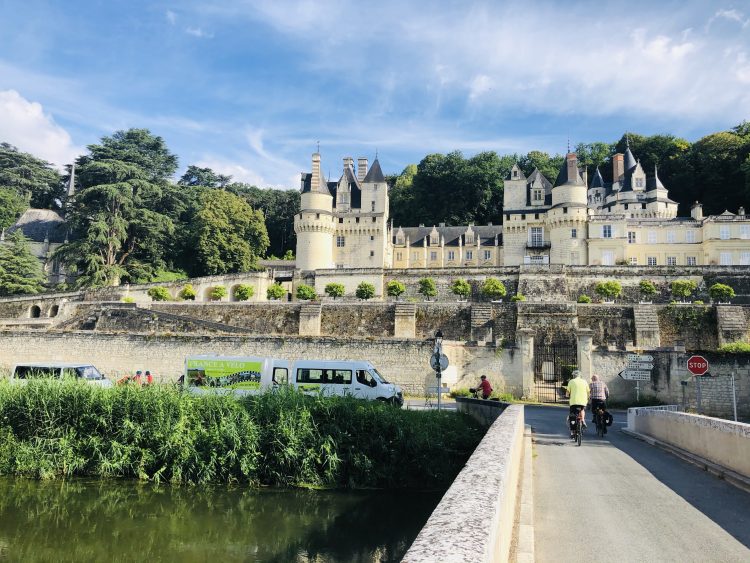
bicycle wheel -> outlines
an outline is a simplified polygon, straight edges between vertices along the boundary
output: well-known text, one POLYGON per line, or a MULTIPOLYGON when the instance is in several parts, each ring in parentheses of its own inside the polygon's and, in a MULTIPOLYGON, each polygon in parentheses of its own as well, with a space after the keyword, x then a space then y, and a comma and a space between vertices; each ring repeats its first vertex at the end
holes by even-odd
POLYGON ((582 424, 580 419, 579 418, 576 424, 576 441, 578 446, 581 446, 582 438, 582 424))
POLYGON ((602 419, 600 415, 598 413, 595 418, 596 424, 597 435, 602 438, 604 437, 604 424, 602 419))

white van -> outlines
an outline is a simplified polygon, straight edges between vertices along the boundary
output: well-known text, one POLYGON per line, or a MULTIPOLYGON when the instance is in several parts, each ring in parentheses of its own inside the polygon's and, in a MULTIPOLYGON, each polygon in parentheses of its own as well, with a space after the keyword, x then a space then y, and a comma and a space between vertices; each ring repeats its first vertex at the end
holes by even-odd
POLYGON ((254 393, 271 388, 276 385, 283 385, 288 383, 289 361, 268 357, 226 356, 207 355, 187 356, 185 363, 185 371, 184 382, 191 391, 199 393, 204 390, 215 389, 231 389, 240 394, 254 393))
POLYGON ((399 386, 389 383, 370 362, 349 360, 340 361, 328 360, 301 360, 293 363, 292 384, 306 392, 313 392, 325 395, 347 395, 367 400, 378 400, 388 402, 401 407, 403 403, 403 393, 399 386))
POLYGON ((11 372, 11 380, 26 380, 34 378, 46 377, 59 379, 64 378, 78 378, 84 380, 89 383, 103 387, 112 387, 112 382, 103 376, 96 367, 90 364, 62 363, 41 362, 39 363, 30 363, 18 364, 14 366, 11 372))

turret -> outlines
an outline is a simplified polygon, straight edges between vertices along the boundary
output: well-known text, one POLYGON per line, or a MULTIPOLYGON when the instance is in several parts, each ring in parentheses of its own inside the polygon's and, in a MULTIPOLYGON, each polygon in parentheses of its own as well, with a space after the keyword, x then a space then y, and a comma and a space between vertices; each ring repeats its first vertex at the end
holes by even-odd
POLYGON ((294 227, 297 237, 296 256, 297 268, 303 270, 311 270, 331 268, 335 266, 333 260, 333 239, 335 227, 333 217, 333 198, 320 171, 320 154, 316 152, 312 156, 312 173, 302 173, 301 182, 301 212, 294 218, 294 227))

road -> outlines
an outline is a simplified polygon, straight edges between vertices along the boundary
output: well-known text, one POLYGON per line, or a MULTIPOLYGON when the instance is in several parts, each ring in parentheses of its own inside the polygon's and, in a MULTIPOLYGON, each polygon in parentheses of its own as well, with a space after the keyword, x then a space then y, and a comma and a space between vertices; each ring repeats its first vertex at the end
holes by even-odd
POLYGON ((616 415, 614 424, 604 439, 597 438, 591 423, 580 448, 570 442, 565 425, 567 408, 526 406, 525 410, 526 422, 534 430, 534 504, 536 560, 540 562, 654 562, 658 561, 701 562, 750 562, 750 495, 668 453, 619 432, 625 423, 625 413, 616 415))

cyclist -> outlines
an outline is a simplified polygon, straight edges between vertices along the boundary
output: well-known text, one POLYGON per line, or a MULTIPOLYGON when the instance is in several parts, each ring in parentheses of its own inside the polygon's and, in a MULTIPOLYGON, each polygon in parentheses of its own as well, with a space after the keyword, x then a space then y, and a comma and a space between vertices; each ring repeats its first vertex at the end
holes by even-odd
POLYGON ((481 375, 479 385, 476 391, 482 391, 482 398, 485 400, 489 399, 493 390, 491 385, 487 379, 485 375, 481 375))
MULTIPOLYGON (((569 402, 570 414, 576 417, 580 411, 581 418, 584 428, 586 428, 585 417, 585 407, 588 402, 589 394, 589 387, 583 379, 579 370, 574 370, 571 378, 566 387, 566 392, 569 397, 569 402)), ((571 438, 575 437, 571 428, 571 438)))
POLYGON ((593 418, 592 421, 594 424, 597 411, 600 408, 606 411, 606 401, 609 395, 609 391, 607 385, 599 379, 597 375, 593 375, 591 384, 590 385, 590 391, 592 414, 593 418))

